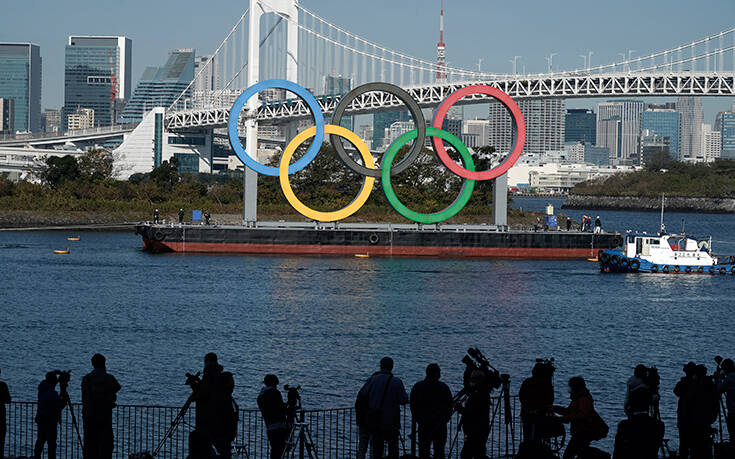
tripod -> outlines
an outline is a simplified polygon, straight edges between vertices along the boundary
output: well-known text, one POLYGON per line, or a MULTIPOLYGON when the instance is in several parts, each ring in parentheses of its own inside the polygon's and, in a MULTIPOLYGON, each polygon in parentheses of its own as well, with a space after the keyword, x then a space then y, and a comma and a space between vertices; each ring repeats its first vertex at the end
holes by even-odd
MULTIPOLYGON (((655 390, 652 391, 652 401, 649 410, 649 415, 655 419, 661 422, 661 418, 659 404, 660 396, 658 391, 658 387, 655 387, 655 390)), ((669 439, 663 438, 661 443, 658 449, 661 453, 663 458, 672 458, 676 457, 676 451, 673 451, 669 448, 668 443, 669 439)))
POLYGON ((69 410, 71 416, 72 422, 82 453, 82 458, 86 457, 86 454, 80 431, 74 409, 67 391, 68 381, 60 384, 61 395, 65 403, 69 410))
POLYGON ((308 423, 304 422, 304 414, 302 410, 297 415, 298 421, 293 422, 291 430, 281 459, 296 457, 296 448, 298 445, 298 459, 304 459, 306 453, 310 459, 319 459, 311 436, 308 423))

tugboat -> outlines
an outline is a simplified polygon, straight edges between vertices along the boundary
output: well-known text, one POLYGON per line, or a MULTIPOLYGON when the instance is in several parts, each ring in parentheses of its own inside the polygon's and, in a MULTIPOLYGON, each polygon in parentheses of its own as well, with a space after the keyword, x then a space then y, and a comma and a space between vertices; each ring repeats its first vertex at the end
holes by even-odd
POLYGON ((667 235, 663 221, 663 195, 662 198, 661 231, 657 234, 637 233, 627 233, 620 247, 598 251, 598 260, 601 272, 637 272, 675 274, 735 274, 735 255, 724 259, 713 254, 711 250, 712 243, 711 238, 697 240, 692 236, 687 236, 682 221, 682 231, 680 235, 667 235))

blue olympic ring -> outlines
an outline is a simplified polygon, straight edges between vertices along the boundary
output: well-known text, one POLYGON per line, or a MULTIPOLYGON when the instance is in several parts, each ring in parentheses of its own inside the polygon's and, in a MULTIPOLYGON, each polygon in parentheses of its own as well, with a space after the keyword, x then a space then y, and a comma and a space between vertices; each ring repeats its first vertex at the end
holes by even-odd
POLYGON ((291 81, 280 79, 273 79, 260 82, 246 89, 236 100, 230 112, 228 123, 228 134, 231 146, 238 157, 246 166, 264 175, 279 177, 279 167, 266 166, 260 163, 246 152, 241 143, 238 131, 238 122, 240 113, 249 99, 262 90, 274 88, 284 89, 297 95, 306 103, 314 118, 316 130, 313 142, 304 156, 293 164, 289 166, 288 171, 289 175, 299 171, 305 167, 316 157, 324 141, 325 129, 325 120, 319 104, 313 95, 305 88, 291 81))

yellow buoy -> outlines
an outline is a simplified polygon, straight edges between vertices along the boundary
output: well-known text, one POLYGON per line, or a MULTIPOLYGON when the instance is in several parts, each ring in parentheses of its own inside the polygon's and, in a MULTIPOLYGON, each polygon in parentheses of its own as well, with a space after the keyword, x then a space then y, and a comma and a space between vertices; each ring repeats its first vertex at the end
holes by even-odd
POLYGON ((70 252, 71 251, 67 248, 66 250, 54 250, 53 253, 56 254, 69 254, 70 252))
POLYGON ((597 257, 593 258, 588 258, 587 261, 593 262, 597 262, 599 261, 597 257))
POLYGON ((360 258, 369 258, 369 254, 354 254, 355 257, 360 258))
POLYGON ((80 236, 75 236, 77 237, 68 237, 67 240, 70 241, 80 241, 80 236))

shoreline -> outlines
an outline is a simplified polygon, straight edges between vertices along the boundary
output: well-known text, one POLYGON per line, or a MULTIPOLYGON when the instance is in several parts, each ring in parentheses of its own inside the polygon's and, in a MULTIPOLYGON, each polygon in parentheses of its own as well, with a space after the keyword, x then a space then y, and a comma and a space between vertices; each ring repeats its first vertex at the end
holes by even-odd
MULTIPOLYGON (((661 212, 661 197, 624 196, 568 195, 561 209, 590 209, 632 211, 661 212)), ((720 214, 735 214, 735 198, 727 198, 689 197, 677 196, 665 196, 665 211, 674 212, 720 214)))

